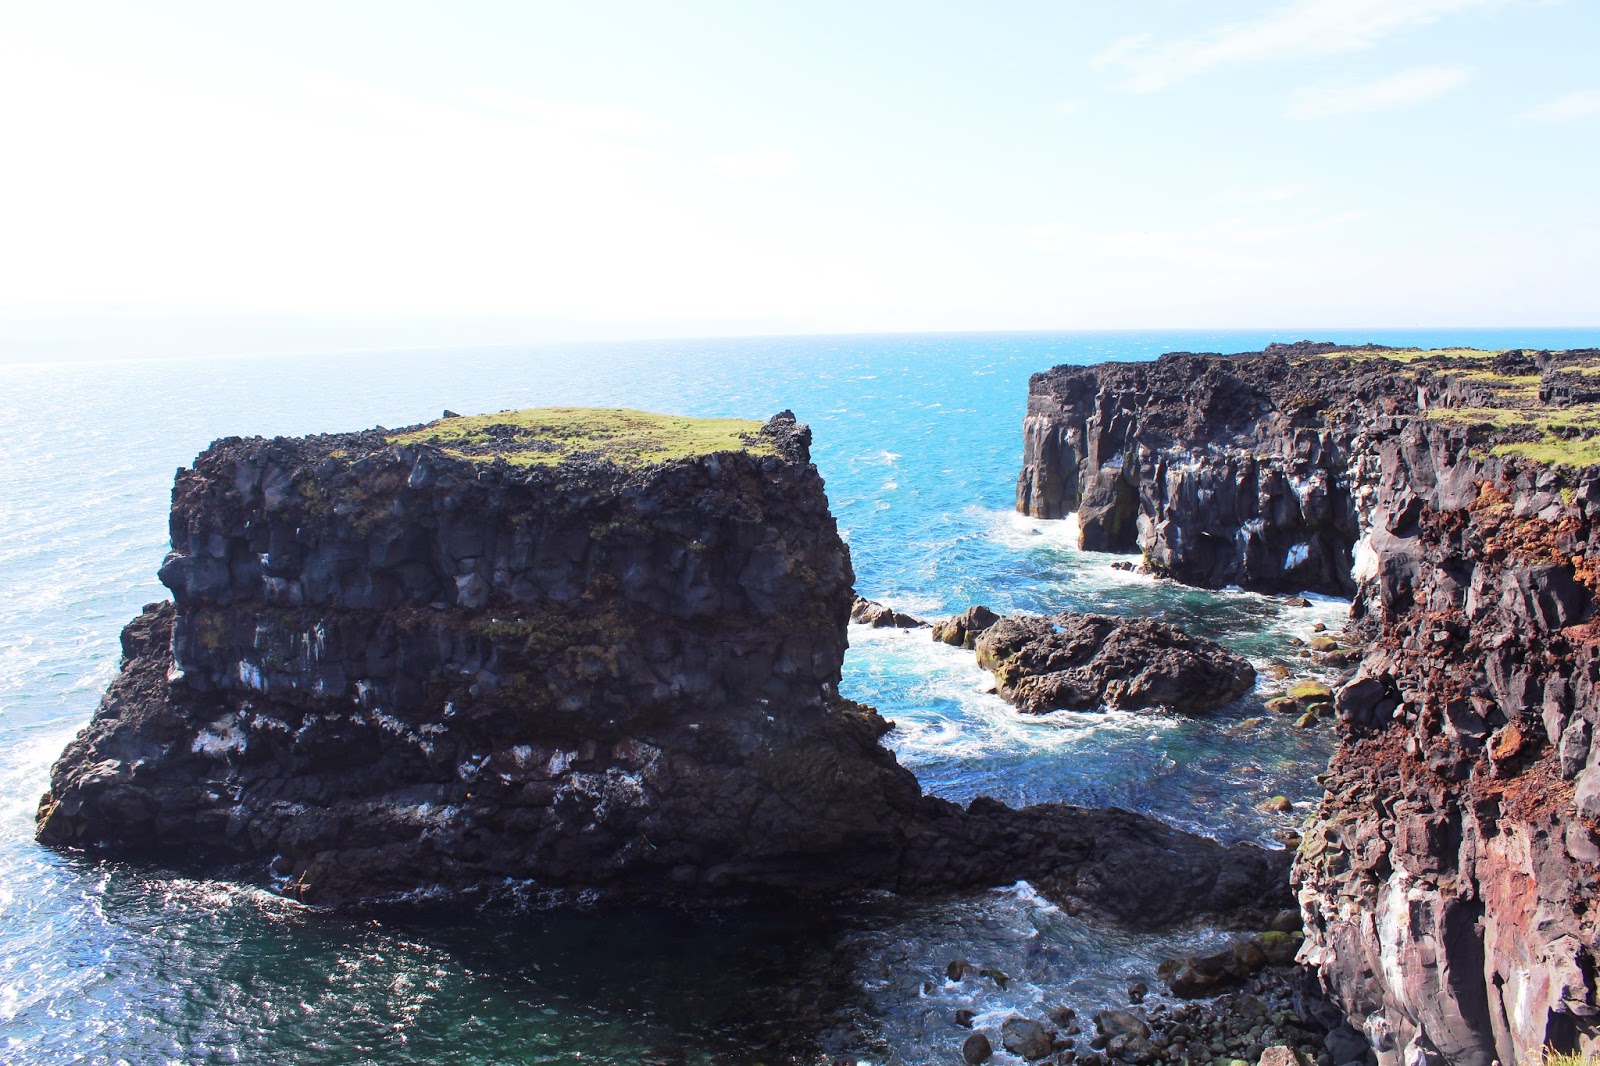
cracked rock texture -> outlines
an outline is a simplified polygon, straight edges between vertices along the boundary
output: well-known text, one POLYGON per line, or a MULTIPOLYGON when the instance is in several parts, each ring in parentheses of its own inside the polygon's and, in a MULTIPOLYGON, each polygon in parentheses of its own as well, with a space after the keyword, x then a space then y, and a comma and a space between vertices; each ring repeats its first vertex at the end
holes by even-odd
POLYGON ((1152 570, 1196 584, 1353 594, 1352 632, 1368 652, 1335 701, 1343 729, 1320 809, 1299 850, 1294 876, 1307 932, 1303 954, 1383 1064, 1535 1062, 1545 1049, 1600 1052, 1596 909, 1600 883, 1600 629, 1600 470, 1590 464, 1583 404, 1600 353, 1477 353, 1461 359, 1304 343, 1238 356, 1171 355, 1152 363, 1058 368, 1033 378, 1018 509, 1045 518, 1077 512, 1085 548, 1142 551, 1152 570), (1567 466, 1515 453, 1531 441, 1561 461, 1561 441, 1575 442, 1567 466))
POLYGON ((929 893, 1033 879, 1042 891, 1139 925, 1264 906, 1282 897, 1288 854, 1216 844, 1130 813, 1047 805, 1017 811, 981 798, 966 809, 928 796, 878 741, 891 724, 838 694, 854 573, 809 454, 810 432, 785 413, 765 425, 754 448, 627 465, 583 455, 549 465, 513 465, 493 456, 494 426, 483 432, 488 454, 455 455, 377 431, 300 439, 222 439, 176 477, 171 522, 173 550, 160 571, 174 602, 152 605, 123 632, 124 664, 95 717, 58 760, 39 810, 38 838, 52 845, 185 857, 321 903, 513 893, 537 901, 654 899, 693 902, 842 894, 877 888, 929 893))
POLYGON ((1249 661, 1206 639, 1194 637, 1175 626, 1148 619, 1129 619, 1081 613, 1063 613, 1050 618, 1018 615, 998 618, 979 631, 973 642, 979 664, 995 674, 999 694, 1026 713, 1042 714, 1057 710, 1159 710, 1193 714, 1210 711, 1236 700, 1253 689, 1256 675, 1249 661))

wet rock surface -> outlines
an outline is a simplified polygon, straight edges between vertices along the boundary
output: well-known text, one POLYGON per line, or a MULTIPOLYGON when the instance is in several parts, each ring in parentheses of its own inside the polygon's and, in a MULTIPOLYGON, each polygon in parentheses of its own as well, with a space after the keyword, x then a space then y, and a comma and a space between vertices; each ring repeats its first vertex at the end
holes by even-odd
POLYGON ((943 643, 972 650, 981 634, 1000 620, 1001 616, 985 606, 975 605, 959 615, 936 624, 932 628, 932 638, 943 643))
POLYGON ((1068 613, 1052 617, 1014 616, 999 618, 982 630, 973 643, 979 664, 995 673, 999 694, 1026 713, 1045 713, 1056 710, 1161 709, 1185 713, 1203 713, 1233 701, 1253 689, 1256 673, 1249 662, 1211 641, 1190 636, 1176 626, 1147 619, 1122 619, 1099 615, 1068 613))
POLYGON ((1600 470, 1594 465, 1593 352, 1422 353, 1301 343, 1235 357, 1177 354, 1146 364, 1060 367, 1033 378, 1017 507, 1040 518, 1077 512, 1085 548, 1141 552, 1150 570, 1198 585, 1353 594, 1352 625, 1343 638, 1315 640, 1306 653, 1321 665, 1361 664, 1338 689, 1290 691, 1271 710, 1301 715, 1296 724, 1336 719, 1342 736, 1319 812, 1302 840, 1294 876, 1305 917, 1305 959, 1354 1026, 1329 1035, 1331 1061, 1522 1063, 1544 1050, 1600 1051, 1596 913, 1600 881, 1600 763, 1593 749, 1599 714, 1600 470))
POLYGON ((960 1036, 961 1028, 953 1026, 952 1047, 958 1047, 965 1062, 983 1062, 993 1055, 996 1044, 1020 1058, 1066 1066, 1153 1066, 1160 1063, 1218 1066, 1293 1063, 1302 1066, 1367 1066, 1373 1058, 1363 1039, 1341 1023, 1338 1009, 1321 997, 1314 973, 1289 961, 1259 964, 1228 988, 1196 1001, 1130 1003, 1126 1009, 1102 1009, 1085 1022, 1071 1006, 1042 1004, 1037 1018, 1011 1014, 987 1029, 960 1036))
POLYGON ((858 596, 853 601, 850 621, 878 628, 926 628, 929 624, 906 614, 895 610, 879 602, 858 596))
POLYGON ((172 551, 160 573, 175 602, 152 605, 124 631, 124 663, 92 723, 63 752, 39 809, 38 837, 47 844, 190 859, 319 903, 475 897, 545 902, 655 899, 692 902, 848 894, 879 887, 917 894, 1033 880, 1040 891, 1137 925, 1276 904, 1289 856, 1246 846, 1224 847, 1128 812, 1044 805, 1017 810, 981 798, 966 808, 928 797, 879 740, 891 724, 837 694, 854 578, 808 450, 809 431, 784 414, 761 430, 761 447, 629 466, 582 455, 554 464, 513 464, 476 451, 460 456, 377 432, 296 439, 222 439, 177 476, 172 505, 172 551))

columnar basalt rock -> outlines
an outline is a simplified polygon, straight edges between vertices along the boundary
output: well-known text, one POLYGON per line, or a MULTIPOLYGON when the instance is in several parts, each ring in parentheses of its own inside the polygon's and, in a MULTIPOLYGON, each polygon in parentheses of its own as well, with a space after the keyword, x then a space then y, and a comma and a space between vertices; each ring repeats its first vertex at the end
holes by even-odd
POLYGON ((1141 549, 1152 569, 1196 584, 1354 592, 1352 637, 1369 651, 1335 702, 1344 729, 1317 818, 1305 834, 1294 873, 1305 922, 1307 959, 1385 1064, 1532 1062, 1546 1049, 1600 1051, 1596 895, 1600 890, 1600 633, 1600 398, 1584 390, 1600 366, 1600 352, 1419 352, 1300 343, 1236 357, 1175 355, 1144 365, 1058 368, 1033 379, 1018 508, 1048 518, 1077 510, 1086 548, 1141 549))
POLYGON ((1355 608, 1373 648, 1336 702, 1347 732, 1330 769, 1327 797, 1301 848, 1295 874, 1306 918, 1310 960, 1358 1018, 1384 1062, 1409 1061, 1418 1053, 1472 1066, 1531 1060, 1545 1048, 1600 1051, 1600 1005, 1595 984, 1600 894, 1600 762, 1591 745, 1600 714, 1600 630, 1594 617, 1600 555, 1600 471, 1557 473, 1530 464, 1475 458, 1459 436, 1419 422, 1381 444, 1373 574, 1355 608))
POLYGON ((1141 551, 1150 571, 1208 588, 1234 584, 1266 590, 1353 593, 1351 549, 1357 538, 1359 501, 1350 478, 1351 459, 1371 411, 1410 413, 1416 410, 1415 392, 1403 372, 1380 360, 1349 367, 1316 357, 1337 347, 1302 343, 1239 361, 1179 352, 1149 363, 1061 366, 1032 377, 1024 436, 1024 466, 1018 482, 1018 510, 1037 518, 1060 518, 1075 512, 1084 549, 1117 552, 1141 551))
POLYGON ((890 723, 837 693, 852 601, 853 570, 809 454, 809 431, 785 413, 766 424, 704 423, 624 412, 541 411, 445 420, 419 429, 293 439, 219 440, 175 481, 171 553, 160 572, 175 601, 151 606, 123 632, 124 665, 95 718, 58 760, 39 812, 39 839, 53 845, 114 848, 222 865, 316 903, 517 891, 567 899, 727 901, 766 895, 823 896, 880 888, 924 893, 1034 879, 1042 890, 1142 925, 1273 902, 1289 856, 1247 847, 1226 848, 1133 814, 1049 805, 1018 811, 984 800, 965 808, 928 797, 879 741, 890 723))

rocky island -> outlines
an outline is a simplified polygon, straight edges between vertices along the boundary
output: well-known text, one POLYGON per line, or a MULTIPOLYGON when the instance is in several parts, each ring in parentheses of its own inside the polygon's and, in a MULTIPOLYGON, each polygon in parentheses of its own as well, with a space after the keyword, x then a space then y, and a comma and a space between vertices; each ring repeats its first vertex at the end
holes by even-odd
POLYGON ((1253 689, 1257 675, 1249 661, 1208 640, 1194 637, 1173 625, 1153 620, 1067 612, 1051 618, 1032 616, 999 616, 979 605, 935 628, 934 639, 975 650, 978 664, 995 674, 998 693, 1025 713, 1041 714, 1056 710, 1161 710, 1200 714, 1234 701, 1253 689))
POLYGON ((1322 803, 1300 847, 1293 875, 1308 936, 1302 955, 1382 1063, 1528 1063, 1549 1050, 1594 1054, 1599 1048, 1600 756, 1594 750, 1600 695, 1600 352, 1418 350, 1303 342, 1235 356, 1176 353, 1149 363, 1061 366, 1032 378, 1017 508, 1040 518, 1076 516, 1084 549, 1141 552, 1147 569, 1191 584, 1352 595, 1352 627, 1367 653, 1335 697, 1342 732, 1322 803))
POLYGON ((891 724, 838 692, 853 597, 853 569, 809 453, 810 431, 786 412, 764 423, 676 418, 628 411, 540 409, 442 420, 407 430, 216 442, 175 479, 170 553, 160 573, 174 600, 149 607, 123 631, 123 666, 93 720, 57 761, 37 818, 40 841, 206 863, 318 904, 516 894, 540 901, 724 901, 836 895, 877 888, 917 894, 1033 880, 1042 892, 1144 926, 1287 901, 1287 854, 1214 843, 1129 812, 1048 804, 1016 810, 983 798, 965 808, 928 796, 879 741, 891 724))

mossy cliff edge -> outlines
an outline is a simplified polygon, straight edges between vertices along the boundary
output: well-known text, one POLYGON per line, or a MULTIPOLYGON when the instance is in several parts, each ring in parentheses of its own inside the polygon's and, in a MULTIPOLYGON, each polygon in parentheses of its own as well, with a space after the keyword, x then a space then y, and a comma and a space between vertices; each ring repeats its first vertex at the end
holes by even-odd
POLYGON ((1308 934, 1304 954, 1383 1064, 1536 1062, 1545 1050, 1600 1052, 1600 751, 1600 624, 1595 597, 1600 588, 1600 351, 1418 351, 1303 343, 1234 356, 1174 354, 1150 363, 1057 368, 1032 379, 1018 509, 1048 518, 1077 510, 1086 547, 1142 551, 1149 569, 1199 585, 1239 584, 1284 592, 1312 589, 1353 595, 1353 634, 1367 653, 1335 698, 1342 733, 1319 812, 1305 833, 1293 874, 1308 934))
POLYGON ((1041 890, 1144 925, 1265 903, 1282 894, 1288 856, 1201 840, 1132 814, 1049 805, 1016 811, 983 799, 966 808, 928 797, 879 740, 890 724, 837 693, 852 601, 853 572, 809 452, 810 432, 785 412, 766 423, 689 420, 631 412, 551 409, 444 420, 413 429, 290 439, 219 440, 175 480, 171 553, 160 572, 175 602, 151 606, 123 632, 124 664, 93 721, 59 759, 38 817, 43 842, 207 861, 316 903, 511 893, 538 901, 650 899, 695 902, 851 893, 873 888, 925 893, 1035 879, 1041 890))

